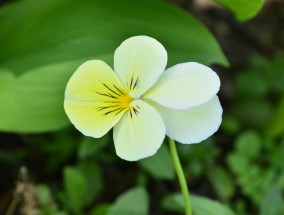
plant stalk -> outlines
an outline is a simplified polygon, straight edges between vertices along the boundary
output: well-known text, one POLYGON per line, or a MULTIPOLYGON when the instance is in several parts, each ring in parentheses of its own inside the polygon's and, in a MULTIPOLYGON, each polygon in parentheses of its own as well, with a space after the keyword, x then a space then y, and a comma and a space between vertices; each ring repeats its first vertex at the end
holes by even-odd
POLYGON ((185 215, 192 215, 190 200, 189 192, 185 176, 180 162, 176 147, 175 141, 170 138, 169 137, 170 154, 171 152, 172 159, 178 178, 182 193, 184 201, 185 209, 185 215))

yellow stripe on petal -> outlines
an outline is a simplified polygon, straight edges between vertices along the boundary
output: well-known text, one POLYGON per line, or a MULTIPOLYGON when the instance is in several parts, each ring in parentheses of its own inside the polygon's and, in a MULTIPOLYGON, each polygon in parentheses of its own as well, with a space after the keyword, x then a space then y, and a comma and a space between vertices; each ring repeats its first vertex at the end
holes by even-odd
POLYGON ((72 76, 69 81, 66 88, 64 106, 66 114, 77 129, 87 136, 100 137, 107 133, 118 121, 126 110, 130 108, 129 104, 132 102, 133 98, 130 97, 114 72, 107 64, 102 61, 96 60, 86 62, 79 67, 72 76))

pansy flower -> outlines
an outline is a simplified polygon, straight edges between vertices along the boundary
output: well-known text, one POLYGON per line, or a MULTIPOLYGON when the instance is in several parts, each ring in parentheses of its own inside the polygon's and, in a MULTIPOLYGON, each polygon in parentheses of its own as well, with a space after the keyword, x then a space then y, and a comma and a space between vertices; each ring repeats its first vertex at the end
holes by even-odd
POLYGON ((64 104, 65 112, 74 126, 84 135, 96 138, 100 138, 113 128, 113 136, 116 153, 121 158, 130 161, 134 161, 154 155, 162 144, 166 135, 179 142, 185 144, 198 143, 215 133, 219 127, 222 119, 222 108, 216 95, 220 86, 220 80, 216 73, 208 67, 198 63, 190 62, 178 64, 165 70, 167 62, 167 53, 163 45, 153 38, 146 36, 135 36, 124 41, 116 50, 114 54, 114 70, 101 60, 91 60, 84 63, 74 72, 66 87, 64 104))

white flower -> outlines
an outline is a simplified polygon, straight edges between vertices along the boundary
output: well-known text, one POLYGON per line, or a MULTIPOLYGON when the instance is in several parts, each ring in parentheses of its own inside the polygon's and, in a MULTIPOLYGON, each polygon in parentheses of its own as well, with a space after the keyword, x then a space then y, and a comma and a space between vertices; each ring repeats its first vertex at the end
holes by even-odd
POLYGON ((124 41, 116 50, 114 56, 114 71, 105 62, 98 60, 93 60, 85 62, 77 69, 68 82, 65 93, 64 108, 70 120, 78 130, 87 136, 98 138, 104 136, 112 127, 115 147, 117 155, 123 159, 133 161, 141 159, 155 154, 163 142, 165 135, 181 143, 188 144, 201 142, 217 131, 222 119, 222 108, 216 95, 220 86, 220 81, 216 73, 209 68, 199 63, 191 62, 179 64, 165 70, 167 62, 167 53, 164 47, 155 39, 145 36, 135 36, 124 41))

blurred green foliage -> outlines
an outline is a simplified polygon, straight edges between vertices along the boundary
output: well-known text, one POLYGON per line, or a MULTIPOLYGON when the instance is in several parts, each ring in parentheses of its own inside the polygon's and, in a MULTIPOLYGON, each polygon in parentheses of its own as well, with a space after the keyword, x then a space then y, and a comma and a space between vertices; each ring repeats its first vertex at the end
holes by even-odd
MULTIPOLYGON (((216 201, 210 200, 210 199, 194 195, 191 195, 190 200, 192 204, 192 210, 193 214, 198 215, 206 215, 204 214, 218 215, 222 214, 223 215, 234 215, 235 213, 225 206, 216 201)), ((162 204, 165 209, 181 213, 181 215, 184 211, 184 203, 183 198, 181 194, 172 194, 167 196, 163 199, 163 200, 162 204)))
POLYGON ((0 77, 5 78, 4 82, 9 82, 0 92, 0 99, 5 102, 0 107, 0 130, 16 132, 40 132, 56 130, 70 124, 63 110, 64 89, 70 76, 80 64, 89 59, 98 59, 106 61, 111 65, 115 48, 128 37, 135 35, 148 35, 157 39, 165 46, 169 56, 169 66, 178 63, 189 61, 196 61, 206 64, 216 63, 228 65, 227 61, 214 38, 204 26, 192 16, 163 1, 154 1, 148 0, 138 1, 134 4, 129 0, 114 1, 110 0, 87 0, 80 2, 73 0, 52 0, 43 2, 35 0, 26 0, 2 7, 0 13, 0 40, 1 44, 0 67, 5 72, 0 77))
POLYGON ((165 142, 164 144, 158 151, 156 155, 139 161, 140 166, 146 171, 153 177, 158 180, 159 179, 170 180, 174 179, 175 175, 175 171, 172 162, 170 153, 167 147, 165 142))
POLYGON ((117 199, 111 207, 108 213, 108 215, 123 215, 127 214, 140 215, 145 215, 149 214, 149 199, 148 195, 146 191, 143 187, 136 187, 138 188, 133 188, 124 193, 117 198, 117 199))
MULTIPOLYGON (((1 6, 0 11, 0 130, 8 137, 12 131, 18 139, 13 142, 6 140, 2 142, 3 146, 16 144, 14 149, 8 151, 0 148, 0 163, 5 164, 16 178, 17 168, 25 163, 32 164, 31 177, 36 185, 39 215, 136 215, 157 214, 183 214, 183 202, 180 194, 175 192, 179 190, 166 141, 155 156, 133 163, 124 162, 115 155, 112 138, 110 134, 98 139, 83 137, 71 127, 63 111, 63 101, 65 84, 78 65, 89 59, 102 59, 111 64, 115 48, 125 39, 131 36, 141 34, 154 37, 163 43, 169 53, 169 65, 187 61, 197 61, 207 65, 216 64, 228 66, 228 62, 215 39, 206 27, 191 15, 171 3, 160 0, 142 0, 134 2, 129 0, 87 0, 83 1, 67 0, 51 0, 47 1, 24 0, 1 6)), ((249 66, 235 72, 230 105, 225 103, 223 122, 219 133, 202 143, 188 146, 179 144, 178 148, 189 185, 193 190, 191 198, 194 215, 283 215, 284 167, 284 56, 280 55, 270 59, 254 55, 249 66)), ((217 0, 233 11, 240 21, 254 17, 264 3, 260 0, 235 1, 217 0)))
POLYGON ((244 21, 249 19, 255 16, 261 9, 265 1, 266 0, 249 0, 251 1, 243 0, 216 0, 216 1, 230 10, 231 10, 240 21, 244 21))

